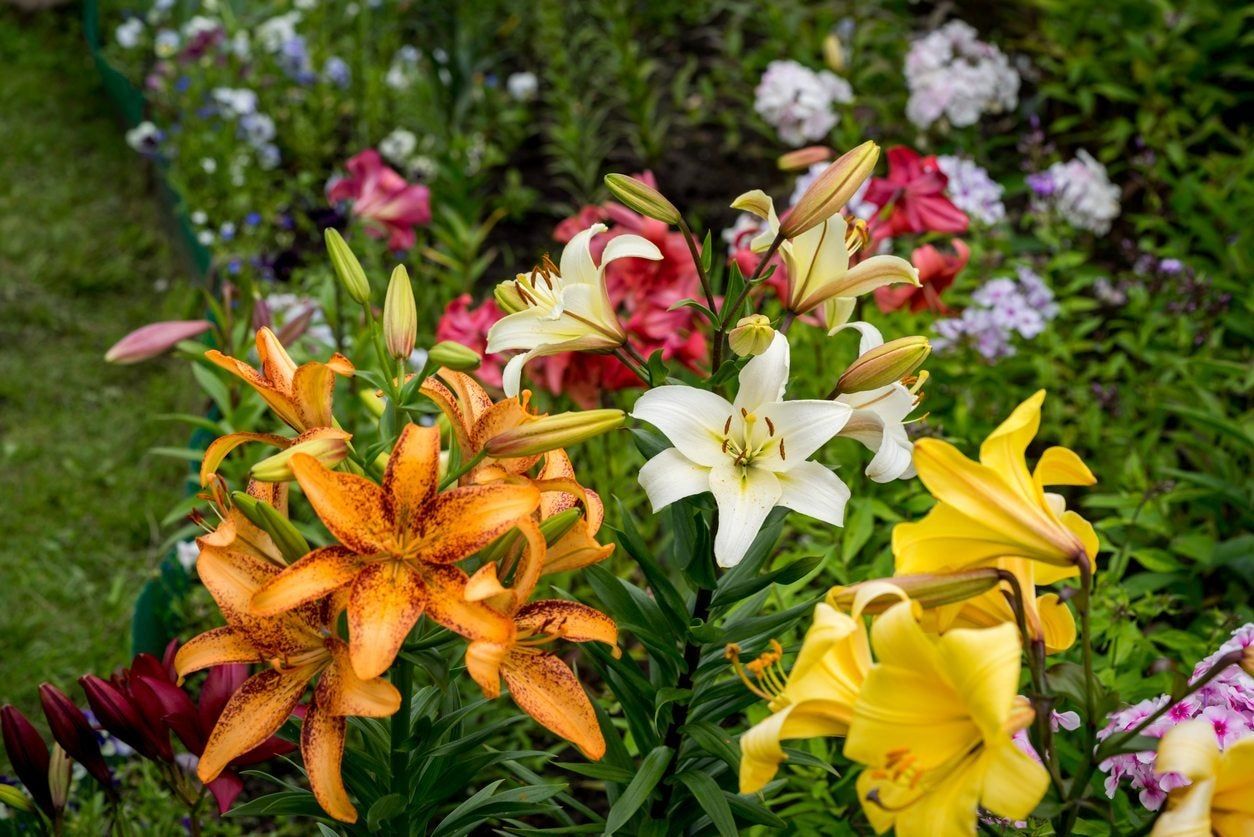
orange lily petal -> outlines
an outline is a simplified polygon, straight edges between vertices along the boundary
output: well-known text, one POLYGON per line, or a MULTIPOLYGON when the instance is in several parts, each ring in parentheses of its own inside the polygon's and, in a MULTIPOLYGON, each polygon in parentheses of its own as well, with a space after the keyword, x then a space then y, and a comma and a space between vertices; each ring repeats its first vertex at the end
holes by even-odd
POLYGON ((515 525, 521 517, 528 516, 539 506, 540 492, 529 485, 512 485, 469 486, 453 489, 437 496, 427 511, 418 521, 418 534, 422 541, 418 555, 423 562, 445 564, 455 562, 471 555, 515 525))
POLYGON ((250 442, 264 443, 281 448, 286 448, 292 443, 291 439, 276 434, 245 432, 226 434, 214 440, 206 449, 203 456, 199 474, 200 486, 207 486, 221 463, 230 452, 241 445, 250 442))
POLYGON ((565 663, 555 656, 547 653, 529 654, 513 652, 506 657, 501 672, 517 705, 544 727, 575 744, 586 757, 598 761, 605 753, 605 745, 594 710, 580 683, 565 663))
POLYGON ((335 373, 329 366, 318 362, 310 362, 302 365, 296 370, 292 380, 292 396, 301 418, 304 429, 327 427, 332 425, 332 403, 335 373))
POLYGON ((196 565, 199 577, 213 597, 228 624, 246 634, 251 642, 267 657, 295 654, 307 648, 312 629, 320 626, 320 607, 307 606, 300 611, 278 617, 259 617, 252 614, 250 604, 254 594, 279 573, 277 568, 249 554, 233 549, 205 547, 201 552, 196 565))
POLYGON ((332 355, 324 364, 338 375, 346 377, 352 377, 356 371, 354 364, 345 356, 337 352, 332 355))
POLYGON ((419 566, 422 585, 426 592, 426 612, 433 620, 460 635, 483 641, 503 643, 512 642, 514 634, 514 622, 506 616, 482 603, 467 601, 465 595, 468 578, 465 572, 454 566, 428 564, 419 566))
POLYGON ((263 375, 273 384, 286 389, 292 380, 297 368, 289 354, 272 330, 267 327, 261 327, 256 334, 256 345, 263 375))
POLYGON ((357 576, 353 583, 348 605, 348 620, 352 665, 358 677, 368 680, 385 672, 394 660, 410 630, 422 613, 426 596, 423 586, 413 571, 400 561, 381 561, 366 566, 357 576))
POLYGON ((331 534, 346 546, 360 554, 387 552, 394 539, 384 493, 380 487, 364 477, 329 470, 311 456, 299 454, 292 457, 291 468, 311 505, 331 534))
POLYGON ((613 619, 598 610, 577 602, 562 600, 542 600, 527 604, 520 608, 514 620, 520 631, 530 630, 552 636, 557 636, 575 642, 599 641, 612 646, 617 645, 617 628, 613 619))
POLYGON ((496 699, 501 693, 500 680, 501 668, 511 648, 510 644, 478 641, 472 641, 467 647, 464 658, 467 670, 487 699, 496 699))
POLYGON ((463 411, 452 391, 434 377, 429 377, 420 385, 420 391, 434 402, 446 416, 459 449, 464 453, 470 450, 470 434, 473 422, 463 411))
POLYGON ((436 495, 439 482, 440 433, 437 427, 424 427, 411 423, 404 428, 389 459, 383 481, 384 493, 389 500, 397 531, 412 529, 419 514, 436 495))
POLYGON ((250 611, 257 616, 267 616, 285 612, 305 603, 321 598, 352 581, 361 569, 363 561, 357 554, 343 546, 332 546, 314 550, 272 578, 251 597, 250 611))
POLYGON ((556 542, 547 548, 543 574, 548 574, 573 570, 598 563, 609 557, 615 550, 614 544, 602 545, 590 535, 591 526, 582 520, 556 542))
POLYGON ((458 403, 471 424, 475 423, 492 404, 492 399, 479 383, 472 376, 445 368, 441 368, 437 374, 444 380, 455 395, 458 403))
POLYGON ((401 697, 399 691, 389 682, 380 678, 364 680, 357 676, 351 664, 350 653, 346 644, 339 640, 331 640, 328 644, 334 663, 325 670, 319 682, 317 701, 320 708, 334 715, 368 717, 388 717, 399 709, 401 697))
POLYGON ((246 680, 226 704, 210 736, 197 768, 197 773, 202 782, 212 782, 234 758, 256 747, 276 732, 295 707, 308 681, 309 671, 305 669, 282 673, 270 668, 257 674, 246 680))
POLYGON ((262 659, 262 655, 244 633, 231 627, 219 627, 205 632, 182 644, 176 653, 174 664, 180 678, 197 671, 220 665, 257 662, 262 659))
POLYGON ((341 768, 347 723, 343 717, 330 714, 321 708, 320 701, 315 700, 302 723, 301 734, 301 751, 311 788, 320 806, 335 819, 348 823, 356 822, 358 814, 349 797, 343 782, 341 768))
MULTIPOLYGON (((533 419, 533 414, 529 412, 519 398, 510 398, 493 404, 481 414, 475 423, 471 434, 469 450, 475 452, 482 450, 489 440, 503 432, 513 429, 533 419)), ((491 460, 510 474, 521 474, 527 471, 540 459, 540 454, 521 457, 493 459, 491 460)))
POLYGON ((301 429, 301 417, 292 400, 285 392, 279 389, 247 363, 223 354, 216 350, 209 350, 203 355, 206 359, 242 379, 254 389, 274 412, 286 423, 295 429, 301 429))

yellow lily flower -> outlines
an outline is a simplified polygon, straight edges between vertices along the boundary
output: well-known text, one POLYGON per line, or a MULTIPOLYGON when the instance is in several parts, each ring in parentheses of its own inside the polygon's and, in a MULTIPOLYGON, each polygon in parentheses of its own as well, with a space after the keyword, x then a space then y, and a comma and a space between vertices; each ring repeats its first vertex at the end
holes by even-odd
POLYGON ((198 636, 181 647, 174 662, 180 678, 211 666, 241 663, 268 666, 248 679, 229 700, 211 734, 196 770, 202 782, 212 782, 234 758, 252 749, 275 733, 292 713, 310 681, 317 683, 301 731, 302 754, 312 789, 320 805, 335 819, 353 823, 358 816, 340 777, 347 716, 387 717, 398 709, 401 696, 391 684, 378 678, 358 679, 351 666, 346 643, 335 634, 334 621, 338 609, 325 599, 277 616, 253 616, 248 606, 253 595, 282 572, 275 562, 277 551, 266 535, 235 512, 211 535, 199 539, 198 573, 228 623, 198 636))
POLYGON ((247 363, 214 350, 205 352, 206 359, 234 374, 252 387, 281 419, 298 432, 333 426, 332 399, 335 375, 352 376, 356 369, 345 356, 336 353, 326 362, 309 362, 298 367, 271 330, 264 327, 257 331, 256 343, 261 365, 260 372, 247 363))
POLYGON ((467 575, 454 565, 517 525, 530 524, 530 515, 539 506, 540 492, 529 483, 466 486, 439 493, 439 430, 411 424, 404 429, 388 461, 382 487, 361 476, 330 471, 307 454, 292 457, 291 468, 315 512, 340 544, 315 550, 273 578, 252 598, 251 611, 260 617, 288 611, 346 588, 350 654, 357 676, 367 680, 386 671, 422 612, 458 634, 507 638, 513 627, 510 621, 488 607, 464 599, 467 575))
MULTIPOLYGON (((1093 485, 1095 478, 1075 453, 1062 447, 1047 448, 1032 472, 1027 469, 1025 450, 1038 431, 1045 392, 1040 390, 1022 404, 982 443, 979 462, 972 462, 949 443, 925 438, 915 443, 914 461, 920 478, 939 502, 921 521, 896 525, 892 538, 897 574, 946 572, 977 566, 994 566, 1014 574, 1022 589, 1031 639, 1043 640, 1050 651, 1064 650, 1075 641, 1075 624, 1069 610, 1053 593, 1036 597, 1036 584, 1051 584, 1077 574, 1080 559, 1092 563, 1100 546, 1092 526, 1073 511, 1066 510, 1062 496, 1043 490, 1050 485, 1093 485)), ((939 627, 991 625, 1015 619, 1003 593, 1011 588, 1005 584, 971 601, 938 609, 939 627)))
POLYGON ((815 608, 814 619, 786 682, 778 669, 778 647, 743 667, 736 658, 737 648, 729 645, 728 654, 742 679, 756 693, 768 701, 771 715, 741 735, 740 793, 756 793, 771 781, 786 757, 781 745, 783 740, 847 735, 854 703, 871 664, 871 653, 862 616, 845 614, 821 602, 815 608), (756 684, 745 675, 746 668, 754 677, 756 684))
POLYGON ((1169 792, 1165 810, 1156 821, 1151 833, 1153 837, 1248 837, 1254 833, 1254 737, 1246 737, 1232 744, 1221 753, 1213 727, 1206 719, 1195 719, 1171 728, 1163 737, 1159 746, 1155 769, 1159 772, 1174 772, 1186 776, 1192 783, 1169 792))
POLYGON ((856 783, 863 809, 878 834, 894 826, 899 837, 975 834, 979 808, 1010 819, 1024 819, 1042 798, 1049 782, 1045 769, 1014 744, 1012 734, 1028 726, 1035 715, 1025 700, 1017 695, 1021 646, 1014 627, 1008 624, 981 630, 954 630, 938 638, 922 630, 910 602, 892 606, 872 626, 872 642, 878 663, 867 675, 854 707, 843 754, 866 766, 856 783))

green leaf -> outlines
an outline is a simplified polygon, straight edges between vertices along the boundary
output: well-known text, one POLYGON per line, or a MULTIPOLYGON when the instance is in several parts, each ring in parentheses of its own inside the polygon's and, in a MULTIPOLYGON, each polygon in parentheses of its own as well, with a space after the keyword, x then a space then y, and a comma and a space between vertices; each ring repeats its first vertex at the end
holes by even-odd
POLYGON ((753 578, 745 579, 718 586, 711 603, 712 608, 734 604, 773 584, 785 585, 795 583, 811 573, 823 562, 821 556, 806 556, 778 569, 753 578))
POLYGON ((201 389, 208 395, 224 416, 230 416, 232 407, 229 389, 220 376, 206 362, 192 363, 192 373, 201 389))
POLYGON ((621 767, 597 762, 593 763, 577 762, 556 762, 553 766, 587 777, 625 784, 629 784, 634 775, 634 771, 621 767))
POLYGON ((713 779, 706 774, 690 770, 686 770, 676 775, 675 779, 682 782, 708 816, 722 837, 735 837, 738 833, 733 814, 723 791, 713 779))
POLYGON ((735 772, 739 772, 740 754, 728 732, 711 723, 703 722, 690 722, 681 729, 687 739, 707 753, 723 761, 735 772))
POLYGON ((624 826, 646 801, 660 781, 673 756, 673 751, 664 744, 655 748, 643 759, 635 776, 608 814, 604 834, 611 835, 624 826))
POLYGON ((284 791, 257 798, 233 807, 227 814, 232 817, 246 817, 250 816, 269 817, 287 815, 322 817, 326 816, 311 793, 307 791, 284 791))
POLYGON ((379 830, 380 824, 403 812, 405 808, 405 800, 400 794, 392 793, 379 798, 371 805, 366 816, 367 827, 372 831, 379 830))

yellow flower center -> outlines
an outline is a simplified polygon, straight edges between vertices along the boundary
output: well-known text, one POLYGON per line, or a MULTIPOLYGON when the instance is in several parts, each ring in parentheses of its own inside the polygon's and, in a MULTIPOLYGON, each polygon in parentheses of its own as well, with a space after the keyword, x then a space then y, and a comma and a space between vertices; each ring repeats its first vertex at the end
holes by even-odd
POLYGON ((767 416, 760 417, 766 430, 765 436, 758 424, 759 416, 741 407, 741 422, 733 428, 735 416, 729 415, 724 425, 722 437, 722 451, 733 459, 733 464, 743 468, 751 467, 754 460, 778 447, 781 460, 786 460, 786 444, 782 435, 777 435, 774 422, 767 416))

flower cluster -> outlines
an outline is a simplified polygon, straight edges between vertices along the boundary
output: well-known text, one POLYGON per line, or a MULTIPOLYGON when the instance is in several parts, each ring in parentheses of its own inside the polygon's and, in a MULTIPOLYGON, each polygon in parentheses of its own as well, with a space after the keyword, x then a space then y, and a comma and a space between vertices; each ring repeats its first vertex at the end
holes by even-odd
POLYGON ((827 70, 816 72, 792 60, 776 60, 769 64, 755 90, 755 110, 765 121, 776 129, 781 140, 791 146, 822 139, 839 123, 840 115, 835 106, 853 102, 853 91, 847 81, 827 70))
POLYGON ((252 89, 219 87, 211 91, 211 100, 218 114, 225 119, 235 121, 237 134, 255 153, 262 169, 272 169, 278 166, 281 156, 275 143, 276 131, 274 120, 268 115, 259 111, 257 94, 252 89))
POLYGON ((937 337, 933 344, 942 351, 965 343, 971 346, 988 361, 1013 355, 1016 350, 1013 341, 1016 336, 1029 340, 1038 336, 1060 310, 1045 279, 1025 265, 1017 268, 1017 279, 1006 277, 989 280, 972 295, 973 304, 956 317, 940 320, 934 326, 937 337))
POLYGON ((905 115, 918 127, 926 129, 942 118, 955 127, 974 125, 982 115, 1011 111, 1017 103, 1020 78, 1004 53, 995 46, 979 40, 975 29, 965 22, 954 20, 912 43, 904 65, 909 94, 905 115))
POLYGON ((993 179, 986 170, 970 159, 951 155, 937 156, 937 166, 948 177, 947 192, 954 205, 971 217, 986 225, 996 224, 1005 217, 1005 209, 1002 199, 1004 187, 993 179))
POLYGON ((1028 181, 1038 207, 1044 211, 1052 210, 1074 227, 1101 235, 1107 233, 1120 211, 1120 188, 1110 181, 1106 168, 1085 150, 1080 150, 1071 161, 1055 163, 1044 171, 1029 176, 1028 181))
MULTIPOLYGON (((1244 739, 1254 736, 1254 678, 1239 667, 1230 666, 1182 701, 1172 703, 1169 694, 1148 699, 1112 714, 1107 724, 1098 734, 1103 741, 1114 734, 1139 728, 1139 734, 1152 738, 1163 738, 1170 729, 1200 718, 1209 724, 1221 751, 1244 739), (1146 726, 1141 725, 1152 716, 1158 716, 1146 726)), ((1189 778, 1176 772, 1162 770, 1158 764, 1159 752, 1144 751, 1115 756, 1102 762, 1099 768, 1106 774, 1105 785, 1107 795, 1112 798, 1125 780, 1147 810, 1158 811, 1172 790, 1189 786, 1189 778)), ((1238 628, 1218 650, 1197 664, 1189 681, 1193 684, 1208 673, 1224 655, 1254 646, 1254 622, 1238 628)))
POLYGON ((430 191, 426 185, 408 183, 397 171, 383 164, 379 151, 368 149, 349 159, 346 164, 348 175, 333 179, 327 186, 327 199, 333 203, 341 201, 349 202, 352 214, 365 222, 367 234, 377 238, 385 238, 391 250, 407 250, 416 243, 415 227, 424 226, 431 221, 430 191))

